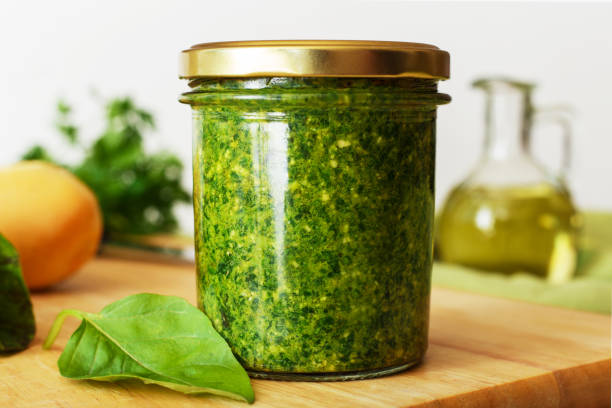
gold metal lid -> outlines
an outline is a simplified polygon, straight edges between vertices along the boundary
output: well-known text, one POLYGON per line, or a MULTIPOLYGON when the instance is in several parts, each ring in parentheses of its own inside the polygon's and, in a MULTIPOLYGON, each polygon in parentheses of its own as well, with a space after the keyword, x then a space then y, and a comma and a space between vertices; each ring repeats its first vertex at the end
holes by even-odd
POLYGON ((249 41, 219 42, 198 44, 180 53, 180 77, 187 79, 219 77, 256 77, 277 76, 300 77, 409 77, 443 79, 448 79, 450 72, 450 58, 449 53, 429 44, 402 42, 377 41, 319 40, 303 40, 299 41, 249 41))

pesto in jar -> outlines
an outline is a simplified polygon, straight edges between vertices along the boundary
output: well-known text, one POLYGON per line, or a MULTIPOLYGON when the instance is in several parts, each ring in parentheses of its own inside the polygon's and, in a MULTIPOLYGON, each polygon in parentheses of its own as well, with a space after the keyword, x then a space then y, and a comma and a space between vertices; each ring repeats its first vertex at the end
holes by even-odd
POLYGON ((435 105, 448 102, 449 96, 436 93, 437 81, 430 79, 362 79, 270 77, 237 79, 202 79, 192 82, 193 91, 183 95, 182 101, 191 104, 194 112, 194 197, 198 299, 200 305, 245 367, 255 374, 305 375, 341 373, 358 373, 404 368, 421 360, 427 346, 434 203, 435 105))

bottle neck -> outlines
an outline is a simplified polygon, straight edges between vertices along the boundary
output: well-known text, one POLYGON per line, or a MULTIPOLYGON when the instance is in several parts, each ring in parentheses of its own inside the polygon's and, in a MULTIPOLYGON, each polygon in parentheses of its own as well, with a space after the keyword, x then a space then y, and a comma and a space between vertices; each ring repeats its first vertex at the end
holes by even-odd
POLYGON ((485 147, 484 152, 485 159, 500 161, 511 160, 526 155, 528 146, 529 118, 528 112, 529 102, 529 94, 519 89, 507 87, 503 89, 489 89, 486 93, 485 147))

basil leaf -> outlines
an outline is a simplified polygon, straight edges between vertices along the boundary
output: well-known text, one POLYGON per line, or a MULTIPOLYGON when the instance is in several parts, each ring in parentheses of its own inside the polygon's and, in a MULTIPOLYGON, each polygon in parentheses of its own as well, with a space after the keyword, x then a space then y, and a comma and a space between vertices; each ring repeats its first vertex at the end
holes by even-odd
POLYGON ((0 235, 0 353, 10 353, 26 349, 35 335, 35 322, 29 292, 23 278, 17 252, 10 242, 0 235))
POLYGON ((72 335, 58 361, 60 373, 67 378, 112 381, 126 379, 139 379, 146 383, 152 383, 188 394, 211 393, 249 402, 254 402, 254 394, 247 374, 235 358, 225 340, 215 331, 206 315, 183 299, 178 297, 143 293, 126 297, 107 306, 98 314, 72 310, 63 310, 58 316, 43 346, 48 349, 55 339, 65 318, 70 315, 83 319, 82 323, 72 335))

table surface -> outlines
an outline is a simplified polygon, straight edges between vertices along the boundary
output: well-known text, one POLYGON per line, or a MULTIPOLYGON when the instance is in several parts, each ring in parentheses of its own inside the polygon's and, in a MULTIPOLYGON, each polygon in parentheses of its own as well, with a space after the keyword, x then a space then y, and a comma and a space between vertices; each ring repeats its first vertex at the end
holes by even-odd
MULTIPOLYGON (((424 363, 413 369, 393 376, 371 380, 333 383, 284 382, 252 380, 256 398, 255 407, 462 407, 538 407, 610 407, 610 316, 582 312, 434 288, 430 322, 430 345, 424 363)), ((208 406, 212 407, 247 406, 243 403, 212 396, 188 396, 155 386, 131 382, 107 383, 69 380, 60 376, 56 362, 71 333, 78 325, 77 319, 69 319, 51 350, 42 350, 41 345, 56 314, 65 307, 97 312, 105 305, 133 293, 148 292, 177 295, 195 302, 194 266, 105 258, 98 258, 87 265, 79 274, 50 291, 36 293, 32 296, 37 324, 37 336, 27 351, 0 359, 0 407, 195 407, 208 406)))

